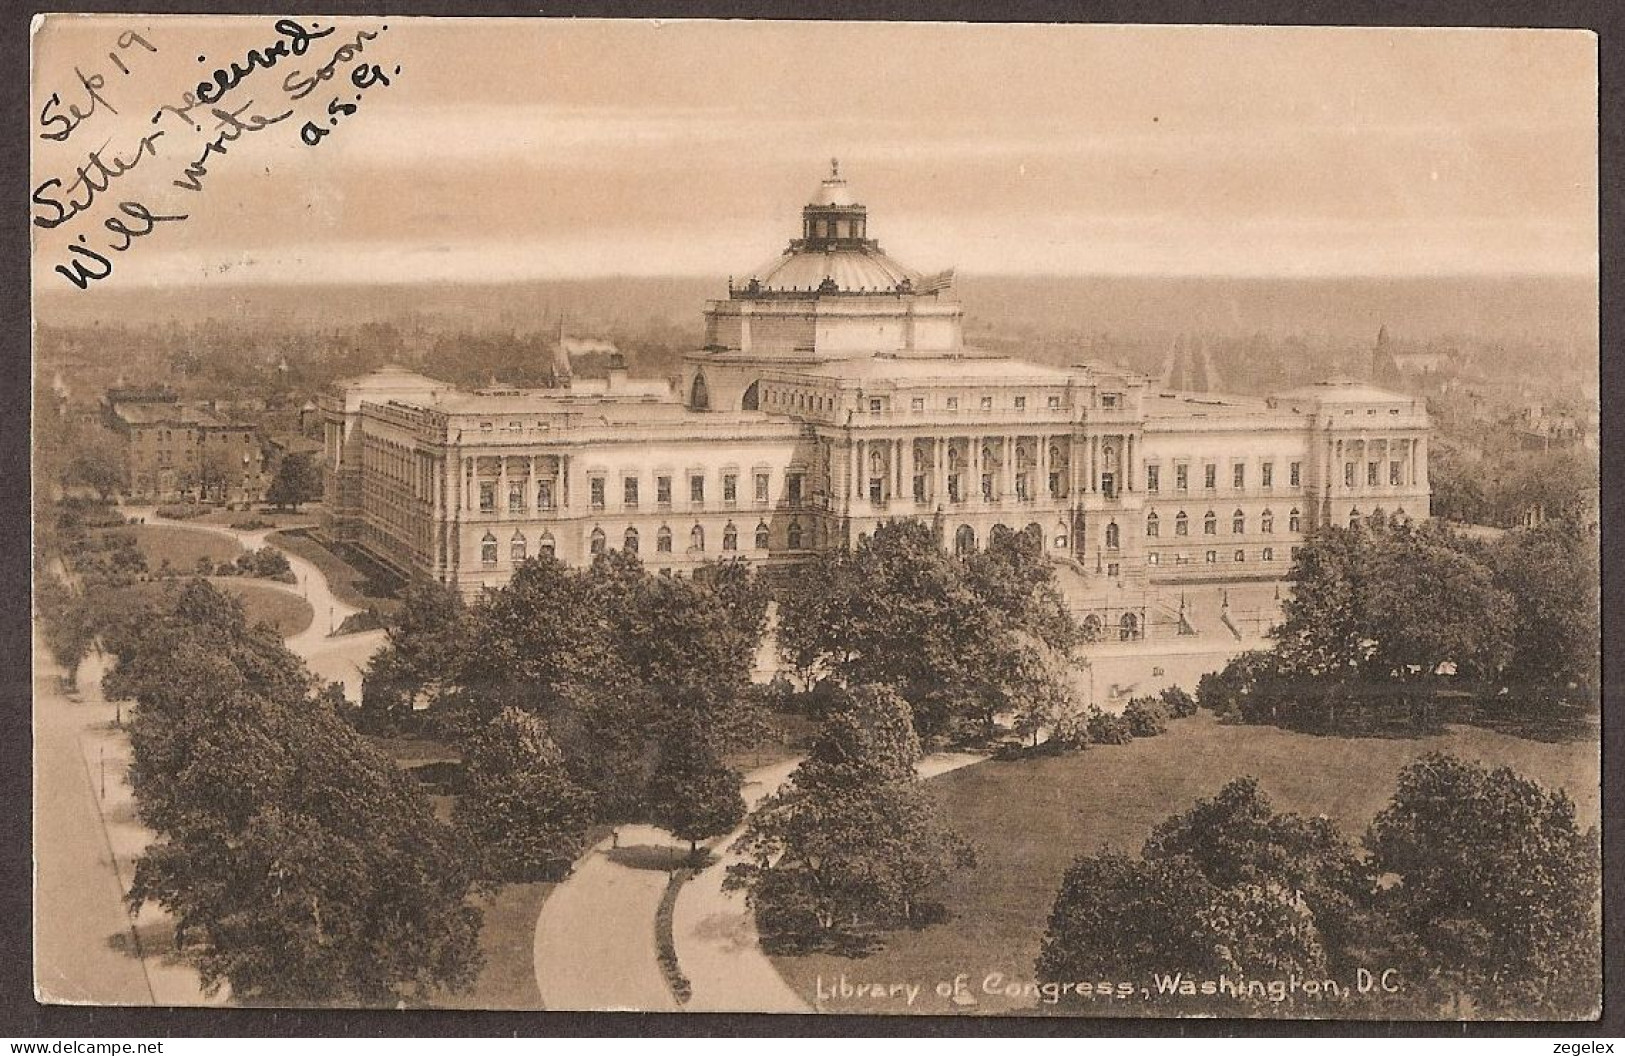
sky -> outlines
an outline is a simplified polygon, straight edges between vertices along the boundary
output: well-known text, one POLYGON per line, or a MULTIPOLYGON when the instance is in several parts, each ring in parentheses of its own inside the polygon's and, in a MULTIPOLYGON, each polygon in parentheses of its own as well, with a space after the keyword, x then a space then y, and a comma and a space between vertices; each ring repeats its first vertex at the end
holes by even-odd
MULTIPOLYGON (((102 103, 62 141, 34 138, 33 184, 59 203, 92 149, 106 159, 137 154, 144 135, 166 130, 89 208, 50 228, 35 227, 36 285, 74 290, 54 268, 75 259, 75 239, 110 262, 111 273, 87 288, 268 281, 480 282, 617 275, 744 275, 782 249, 833 156, 870 212, 869 234, 908 266, 979 273, 1280 276, 1595 275, 1597 265, 1596 48, 1590 33, 1559 31, 339 18, 296 54, 248 74, 216 104, 247 117, 291 114, 208 154, 200 192, 174 185, 222 126, 202 105, 189 112, 198 128, 157 110, 248 51, 289 39, 262 16, 50 16, 34 33, 36 134, 62 131, 42 118, 90 105, 79 75, 103 78, 102 103), (289 93, 362 31, 377 33, 303 100, 289 93), (124 221, 151 231, 134 238, 105 228, 124 200, 179 221, 124 221), (355 66, 376 63, 390 80, 357 90, 347 77, 355 66), (358 108, 330 117, 330 99, 358 108)), ((55 221, 61 210, 35 203, 33 215, 55 221)))

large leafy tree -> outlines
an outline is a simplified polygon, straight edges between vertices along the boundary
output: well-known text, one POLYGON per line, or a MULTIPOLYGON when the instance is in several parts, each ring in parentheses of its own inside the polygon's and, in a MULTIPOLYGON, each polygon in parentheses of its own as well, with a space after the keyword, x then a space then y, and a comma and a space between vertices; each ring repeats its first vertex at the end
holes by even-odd
POLYGON ((650 780, 648 796, 650 817, 654 824, 689 842, 691 856, 697 854, 698 842, 729 833, 745 818, 745 805, 741 795, 742 778, 738 772, 722 764, 715 756, 696 746, 676 744, 663 751, 660 762, 650 780))
POLYGON ((1597 705, 1601 695, 1601 580, 1596 537, 1565 524, 1550 524, 1540 528, 1510 532, 1484 551, 1496 584, 1516 601, 1512 616, 1511 657, 1503 676, 1521 694, 1597 705))
POLYGON ((265 501, 279 507, 292 507, 296 512, 301 504, 319 500, 324 492, 321 472, 313 454, 306 452, 295 452, 286 455, 280 461, 276 472, 266 492, 265 501))
POLYGON ((468 984, 477 970, 479 913, 465 902, 472 879, 467 855, 450 828, 438 821, 420 787, 349 728, 331 694, 316 695, 302 665, 266 627, 248 628, 237 602, 199 580, 110 638, 118 662, 107 678, 110 695, 134 698, 132 781, 141 815, 160 837, 139 860, 130 898, 132 908, 153 900, 175 915, 178 944, 194 958, 207 986, 229 981, 236 996, 251 1000, 371 1004, 424 997, 437 989, 468 984))
POLYGON ((1402 770, 1392 803, 1376 817, 1366 837, 1374 869, 1390 878, 1377 903, 1392 920, 1409 979, 1461 1014, 1578 1018, 1597 1014, 1601 996, 1600 849, 1596 829, 1580 830, 1571 800, 1505 768, 1492 769, 1434 752, 1402 770))
POLYGON ((933 797, 913 772, 919 749, 907 703, 887 687, 860 687, 826 710, 823 728, 808 758, 797 768, 785 788, 767 799, 750 817, 737 847, 747 860, 730 867, 727 887, 744 890, 766 934, 776 943, 798 948, 861 943, 880 931, 920 919, 932 889, 953 869, 974 863, 972 850, 946 827, 933 797))
POLYGON ((465 786, 453 816, 480 852, 486 877, 516 881, 559 878, 582 850, 593 815, 593 796, 568 777, 562 755, 541 719, 517 709, 507 707, 473 739, 465 758, 465 786))

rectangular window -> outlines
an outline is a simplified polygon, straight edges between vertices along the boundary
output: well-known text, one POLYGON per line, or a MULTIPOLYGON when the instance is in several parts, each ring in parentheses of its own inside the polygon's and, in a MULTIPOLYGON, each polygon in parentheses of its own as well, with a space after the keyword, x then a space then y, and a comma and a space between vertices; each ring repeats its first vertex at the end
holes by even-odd
POLYGON ((479 487, 479 500, 481 512, 494 512, 496 503, 495 482, 487 481, 481 481, 479 487))
POLYGON ((1113 409, 1118 406, 1119 394, 1103 394, 1101 397, 1101 406, 1105 409, 1113 409))
POLYGON ((525 511, 525 500, 524 485, 520 483, 510 483, 509 487, 507 504, 509 513, 521 513, 525 511))
POLYGON ((538 508, 543 510, 552 509, 554 505, 553 496, 553 482, 544 480, 538 483, 537 500, 538 508))
POLYGON ((925 408, 925 401, 923 397, 913 397, 911 400, 911 410, 915 413, 923 412, 925 408))
POLYGON ((788 500, 791 504, 800 504, 802 497, 803 475, 798 473, 787 474, 786 483, 786 488, 788 500))
POLYGON ((1152 552, 1147 555, 1147 562, 1151 565, 1158 565, 1160 562, 1160 554, 1156 552, 1152 552))
POLYGON ((1289 465, 1289 486, 1293 487, 1297 487, 1301 486, 1301 463, 1294 461, 1289 465))
POLYGON ((926 476, 917 473, 913 478, 913 498, 916 503, 922 503, 926 501, 926 476))
POLYGON ((1147 493, 1158 493, 1160 486, 1160 467, 1156 465, 1148 465, 1145 470, 1145 480, 1147 493))
POLYGON ((1114 562, 1107 565, 1107 573, 1109 577, 1117 577, 1120 573, 1120 565, 1114 562))
POLYGON ((954 396, 946 397, 946 406, 949 411, 956 411, 959 407, 959 398, 954 396))
POLYGON ((882 399, 874 398, 869 401, 869 409, 871 413, 876 414, 882 412, 883 403, 882 399))
POLYGON ((769 474, 764 472, 757 472, 754 478, 754 498, 757 503, 767 503, 769 499, 769 474))
POLYGON ((637 477, 625 477, 623 483, 623 503, 628 508, 636 508, 639 503, 639 482, 637 477))
POLYGON ((593 510, 603 510, 606 502, 606 485, 604 477, 592 477, 590 483, 590 505, 593 510))
POLYGON ((1401 462, 1396 460, 1389 463, 1389 484, 1392 486, 1398 486, 1401 482, 1401 462))
POLYGON ((1047 407, 1050 409, 1058 409, 1061 405, 1061 398, 1057 395, 1052 395, 1047 397, 1047 407))
POLYGON ((657 503, 665 507, 672 502, 672 478, 668 476, 657 476, 657 503))
POLYGON ((692 475, 690 479, 690 501, 696 504, 700 504, 704 502, 704 486, 705 480, 703 475, 692 475))
POLYGON ((1180 492, 1188 491, 1189 481, 1188 465, 1181 464, 1176 466, 1176 490, 1180 492))
POLYGON ((1014 399, 1014 408, 1018 411, 1024 411, 1026 408, 1026 396, 1016 396, 1014 399))
POLYGON ((723 501, 726 503, 735 503, 737 500, 737 475, 732 473, 723 475, 723 501))
POLYGON ((980 405, 982 410, 991 410, 993 406, 993 398, 990 396, 985 396, 981 398, 980 405))
POLYGON ((1216 465, 1211 463, 1204 466, 1204 489, 1216 489, 1216 465))
POLYGON ((1246 468, 1244 464, 1236 464, 1232 466, 1233 472, 1233 488, 1237 490, 1241 490, 1245 488, 1245 470, 1246 468))
POLYGON ((1273 463, 1266 462, 1261 464, 1261 486, 1267 489, 1273 487, 1273 463))
POLYGON ((1346 462, 1345 467, 1344 478, 1346 487, 1352 488, 1355 483, 1355 464, 1352 462, 1346 462))
POLYGON ((1367 480, 1368 486, 1377 486, 1379 482, 1379 463, 1375 462, 1369 462, 1367 468, 1367 480))

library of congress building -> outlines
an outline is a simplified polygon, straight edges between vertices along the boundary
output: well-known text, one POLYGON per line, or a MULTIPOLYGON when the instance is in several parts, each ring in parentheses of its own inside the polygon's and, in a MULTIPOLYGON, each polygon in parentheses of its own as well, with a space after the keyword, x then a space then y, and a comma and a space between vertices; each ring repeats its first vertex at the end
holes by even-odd
POLYGON ((1259 399, 1168 391, 1141 374, 1097 363, 1047 367, 965 346, 951 272, 925 276, 895 261, 869 235, 867 210, 833 171, 803 210, 799 238, 706 307, 704 345, 686 356, 680 379, 633 379, 615 357, 605 378, 572 378, 562 356, 553 388, 465 390, 393 367, 343 383, 324 400, 327 531, 407 575, 428 575, 470 594, 504 583, 517 563, 545 552, 577 565, 608 549, 634 550, 653 571, 679 574, 722 557, 779 567, 826 549, 850 546, 889 518, 925 518, 956 553, 982 547, 997 530, 1028 532, 1064 567, 1067 595, 1085 623, 1117 639, 1144 635, 1148 598, 1185 584, 1280 580, 1307 530, 1378 513, 1420 519, 1429 515, 1428 418, 1423 401, 1348 381, 1330 381, 1259 399))

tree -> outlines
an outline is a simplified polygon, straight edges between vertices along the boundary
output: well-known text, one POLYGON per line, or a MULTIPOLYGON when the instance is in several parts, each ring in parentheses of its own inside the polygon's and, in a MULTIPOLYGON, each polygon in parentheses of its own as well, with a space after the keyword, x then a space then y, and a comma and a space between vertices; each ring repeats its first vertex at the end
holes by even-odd
POLYGON ((1374 820, 1365 840, 1375 870, 1392 878, 1377 902, 1401 937, 1395 948, 1409 953, 1407 975, 1462 1015, 1464 999, 1479 1016, 1581 1018, 1597 1015, 1601 994, 1601 859, 1596 829, 1580 830, 1572 802, 1560 791, 1552 792, 1504 767, 1493 770, 1440 753, 1431 753, 1402 770, 1393 800, 1374 820))
POLYGON ((296 513, 301 504, 320 500, 323 494, 322 474, 313 454, 306 452, 294 452, 286 455, 281 460, 266 493, 265 501, 282 508, 291 506, 296 513))
POLYGON ((689 842, 691 858, 698 855, 698 842, 731 832, 745 817, 745 805, 741 796, 742 776, 702 750, 678 745, 662 754, 660 763, 650 780, 648 793, 650 817, 654 824, 689 842))
POLYGON ((92 487, 103 501, 109 500, 125 486, 126 470, 122 445, 117 436, 102 428, 76 430, 70 442, 72 453, 67 465, 64 483, 92 487))
POLYGON ((465 903, 472 879, 466 851, 434 814, 420 786, 348 728, 330 692, 316 693, 313 680, 267 625, 248 628, 238 601, 197 580, 107 635, 117 663, 106 679, 109 696, 134 698, 131 781, 142 820, 159 835, 137 864, 129 899, 132 910, 151 900, 165 907, 177 920, 177 945, 192 957, 210 988, 227 981, 241 1000, 381 1004, 469 983, 477 970, 479 913, 465 903))
POLYGON ((1503 675, 1504 681, 1524 694, 1597 706, 1600 700, 1601 682, 1601 582, 1598 547, 1593 536, 1564 524, 1549 524, 1544 527, 1510 532, 1484 551, 1496 586, 1517 601, 1512 613, 1511 656, 1503 675))
POLYGON ((454 819, 481 853, 484 874, 489 878, 519 882, 561 878, 581 851, 594 814, 593 795, 573 782, 565 771, 563 757, 540 719, 514 708, 504 709, 474 740, 465 758, 466 786, 454 810, 454 819))
POLYGON ((91 646, 94 636, 89 607, 84 599, 75 596, 67 586, 53 574, 48 573, 36 580, 35 602, 45 645, 64 670, 67 685, 76 689, 78 668, 91 646))
POLYGON ((415 577, 405 586, 398 618, 386 629, 387 644, 373 655, 363 676, 361 719, 368 730, 391 728, 411 713, 420 700, 432 704, 448 686, 457 685, 473 631, 468 611, 457 591, 426 577, 415 577))
POLYGON ((1231 782, 1215 797, 1159 824, 1145 843, 1139 860, 1114 852, 1080 856, 1069 869, 1058 893, 1035 971, 1046 982, 1120 976, 1123 972, 1207 978, 1223 973, 1244 977, 1325 977, 1328 972, 1351 972, 1361 961, 1367 919, 1362 908, 1371 885, 1369 871, 1329 821, 1275 813, 1251 778, 1231 782))
POLYGON ((810 755, 793 773, 786 787, 766 800, 748 819, 746 831, 735 846, 747 860, 730 867, 726 885, 731 890, 743 889, 765 932, 776 943, 802 948, 862 942, 874 932, 924 918, 929 891, 953 869, 974 864, 972 849, 945 827, 936 803, 913 772, 919 746, 907 704, 893 689, 866 686, 847 695, 841 705, 830 709, 810 755))

